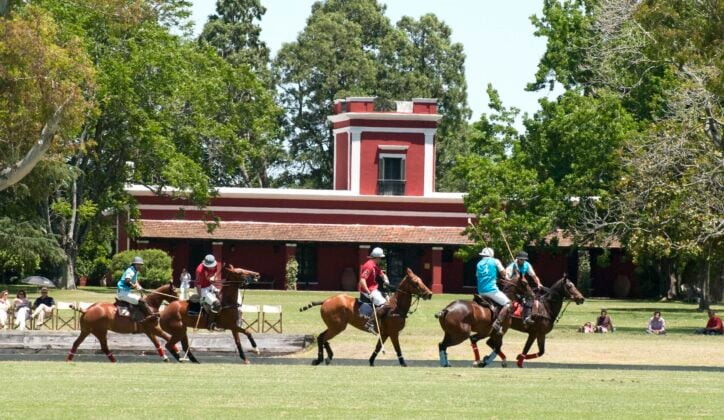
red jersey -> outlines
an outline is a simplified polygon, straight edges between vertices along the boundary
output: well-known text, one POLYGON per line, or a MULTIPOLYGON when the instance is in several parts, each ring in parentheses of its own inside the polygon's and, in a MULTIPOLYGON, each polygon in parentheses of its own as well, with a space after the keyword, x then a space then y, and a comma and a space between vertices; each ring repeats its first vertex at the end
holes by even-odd
MULTIPOLYGON (((377 290, 378 286, 376 279, 378 276, 382 276, 383 272, 377 265, 374 259, 370 258, 362 265, 361 270, 360 278, 365 280, 367 286, 370 292, 377 290)), ((362 288, 358 286, 358 291, 363 292, 362 288)))
POLYGON ((721 318, 717 316, 713 316, 715 317, 709 319, 706 326, 706 329, 713 329, 716 331, 721 332, 719 333, 724 332, 724 327, 723 327, 721 318))
POLYGON ((196 269, 196 274, 195 283, 196 287, 204 288, 210 286, 211 282, 210 280, 215 274, 219 272, 219 263, 213 268, 207 268, 201 262, 196 269))

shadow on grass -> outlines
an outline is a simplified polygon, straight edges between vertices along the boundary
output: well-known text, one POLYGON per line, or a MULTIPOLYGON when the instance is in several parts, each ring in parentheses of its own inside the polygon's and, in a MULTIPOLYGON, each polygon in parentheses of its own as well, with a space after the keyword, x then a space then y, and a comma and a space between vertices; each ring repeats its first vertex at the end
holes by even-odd
POLYGON ((690 308, 670 308, 664 307, 660 309, 657 309, 649 307, 640 307, 642 308, 634 307, 635 308, 627 307, 623 308, 613 307, 607 307, 609 314, 617 312, 640 312, 649 314, 649 316, 653 315, 654 311, 660 311, 664 317, 666 313, 683 313, 700 314, 704 312, 694 307, 690 308))
MULTIPOLYGON (((702 366, 656 365, 612 364, 555 363, 539 362, 526 362, 525 369, 556 369, 654 371, 689 372, 724 372, 724 367, 702 366)), ((305 366, 311 365, 312 358, 258 357, 251 355, 249 359, 252 365, 305 366)), ((44 361, 65 363, 65 354, 31 353, 33 354, 0 354, 0 361, 44 361)), ((236 355, 205 355, 196 353, 197 358, 204 364, 236 364, 244 366, 236 355)), ((151 363, 164 364, 157 355, 116 355, 119 363, 151 363)), ((329 367, 323 365, 316 368, 321 369, 337 366, 352 366, 365 367, 369 365, 365 359, 355 359, 335 358, 329 367)), ((108 362, 104 355, 96 354, 79 354, 73 363, 108 362)), ((374 367, 399 368, 398 363, 394 356, 385 356, 380 355, 374 367)), ((407 360, 407 364, 411 367, 439 368, 438 360, 407 360)), ((472 361, 449 361, 453 368, 471 368, 472 361)), ((486 369, 498 369, 503 368, 499 359, 486 369)), ((508 359, 508 369, 518 369, 513 359, 508 359)), ((177 364, 173 361, 168 364, 177 364)))

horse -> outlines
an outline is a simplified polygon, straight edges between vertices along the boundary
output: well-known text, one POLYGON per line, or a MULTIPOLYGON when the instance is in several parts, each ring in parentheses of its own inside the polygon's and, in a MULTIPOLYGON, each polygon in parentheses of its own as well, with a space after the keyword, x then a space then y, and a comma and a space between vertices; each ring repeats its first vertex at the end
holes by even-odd
MULTIPOLYGON (((492 310, 473 303, 472 301, 458 300, 451 303, 436 315, 445 334, 443 339, 438 345, 440 353, 440 362, 442 366, 448 366, 446 348, 452 346, 457 345, 466 339, 470 340, 475 359, 472 366, 484 367, 490 364, 497 356, 501 356, 504 368, 507 364, 506 355, 502 351, 502 337, 495 335, 491 335, 491 326, 494 320, 492 310), (485 343, 494 350, 481 361, 477 345, 477 341, 488 336, 492 337, 485 343)), ((504 326, 504 330, 510 328, 529 334, 524 350, 517 358, 517 365, 523 368, 523 360, 532 359, 542 356, 545 350, 545 335, 553 329, 554 319, 558 317, 564 297, 572 299, 578 304, 583 303, 585 299, 570 280, 564 274, 540 299, 540 304, 543 308, 540 312, 545 315, 534 317, 534 325, 526 326, 521 318, 513 316, 509 324, 504 326), (538 339, 539 351, 536 355, 526 355, 536 337, 538 339)), ((511 294, 515 292, 515 288, 505 290, 511 294)))
MULTIPOLYGON (((221 328, 230 330, 238 350, 240 357, 244 364, 249 364, 241 345, 239 333, 243 333, 247 337, 256 353, 260 353, 255 341, 250 332, 246 329, 240 327, 238 294, 239 286, 252 282, 258 281, 260 274, 255 272, 236 267, 227 263, 224 268, 227 278, 221 281, 221 308, 214 323, 221 328)), ((188 315, 189 301, 179 300, 168 305, 161 316, 160 323, 162 329, 170 335, 170 339, 166 342, 166 348, 174 357, 178 361, 183 361, 176 349, 175 344, 180 341, 187 358, 194 363, 199 363, 189 348, 189 341, 187 333, 187 327, 208 329, 207 315, 205 311, 200 310, 198 315, 188 315)))
MULTIPOLYGON (((566 274, 551 286, 539 299, 543 315, 535 315, 536 311, 534 309, 533 325, 525 325, 522 318, 513 316, 511 324, 512 329, 529 334, 523 349, 522 353, 518 354, 516 363, 519 368, 523 367, 524 361, 541 357, 545 352, 545 336, 552 330, 561 311, 564 298, 572 299, 578 305, 583 304, 585 300, 584 296, 580 292, 568 278, 566 274), (538 352, 534 354, 527 354, 536 339, 538 344, 538 352)), ((490 363, 495 357, 495 351, 485 358, 485 363, 490 363)))
MULTIPOLYGON (((412 302, 412 296, 426 300, 431 299, 432 293, 425 285, 420 278, 407 267, 405 276, 400 283, 396 291, 390 298, 388 302, 390 308, 386 317, 379 321, 380 331, 375 349, 368 360, 370 366, 374 366, 374 361, 387 338, 391 339, 396 352, 399 364, 403 367, 407 366, 401 351, 399 341, 399 333, 404 327, 412 302)), ((346 329, 348 324, 364 331, 368 319, 360 315, 359 310, 360 305, 356 298, 343 294, 339 294, 322 301, 313 302, 301 308, 300 312, 321 305, 320 312, 323 320, 327 327, 317 338, 318 350, 318 356, 311 365, 319 365, 323 360, 323 350, 326 349, 327 355, 326 364, 330 364, 333 358, 333 353, 328 341, 346 329)))
POLYGON ((80 319, 80 335, 74 342, 65 361, 72 361, 76 353, 77 349, 89 334, 93 334, 98 340, 102 350, 111 362, 115 363, 116 359, 109 349, 107 342, 107 334, 109 330, 120 334, 138 333, 143 332, 153 343, 159 355, 163 358, 164 362, 168 362, 168 358, 161 347, 157 337, 161 337, 168 342, 169 336, 160 329, 158 323, 158 313, 161 303, 165 301, 172 303, 177 300, 176 294, 173 284, 170 282, 150 292, 145 299, 147 305, 156 315, 155 319, 150 319, 140 323, 134 322, 130 317, 118 316, 116 304, 107 302, 98 302, 85 309, 72 307, 81 314, 80 319))

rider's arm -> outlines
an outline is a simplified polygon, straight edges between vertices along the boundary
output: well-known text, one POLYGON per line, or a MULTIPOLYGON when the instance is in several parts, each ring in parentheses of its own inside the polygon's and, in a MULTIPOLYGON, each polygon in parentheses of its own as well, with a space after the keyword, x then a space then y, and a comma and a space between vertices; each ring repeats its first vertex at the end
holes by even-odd
POLYGON ((501 260, 496 260, 496 266, 500 277, 507 281, 511 281, 510 279, 510 275, 506 269, 505 269, 500 261, 501 260))
POLYGON ((542 284, 540 280, 536 274, 534 270, 532 265, 529 265, 529 267, 528 274, 532 277, 536 284, 538 288, 542 288, 542 284))

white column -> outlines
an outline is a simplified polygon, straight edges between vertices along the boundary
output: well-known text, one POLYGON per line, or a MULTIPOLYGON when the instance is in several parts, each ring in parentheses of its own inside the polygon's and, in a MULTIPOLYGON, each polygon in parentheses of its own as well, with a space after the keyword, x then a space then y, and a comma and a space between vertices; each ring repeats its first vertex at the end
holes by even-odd
POLYGON ((434 182, 435 176, 434 165, 435 161, 434 148, 434 142, 435 128, 430 130, 426 130, 424 134, 425 138, 424 155, 424 190, 423 195, 426 196, 431 195, 434 191, 434 182))
POLYGON ((352 193, 359 195, 360 193, 361 147, 361 140, 362 128, 350 128, 351 140, 351 149, 350 170, 351 168, 350 184, 349 188, 352 193))

